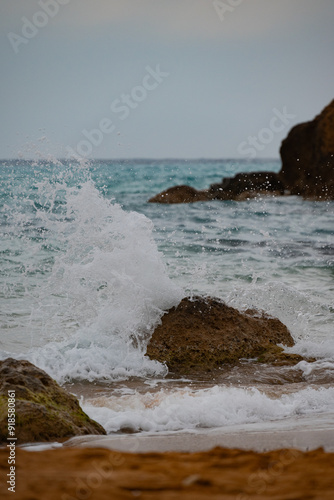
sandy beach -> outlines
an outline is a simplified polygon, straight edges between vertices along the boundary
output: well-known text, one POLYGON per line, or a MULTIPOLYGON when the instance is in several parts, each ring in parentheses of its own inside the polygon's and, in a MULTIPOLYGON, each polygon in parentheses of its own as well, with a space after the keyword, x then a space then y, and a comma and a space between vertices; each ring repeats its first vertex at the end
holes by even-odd
MULTIPOLYGON (((333 474, 334 460, 334 426, 332 416, 327 414, 279 422, 256 424, 193 432, 183 432, 158 435, 137 434, 76 437, 62 443, 30 445, 16 449, 15 480, 15 498, 21 500, 61 500, 148 499, 234 499, 241 500, 260 499, 299 500, 314 499, 324 500, 333 498, 334 484, 333 474)), ((9 472, 8 449, 2 448, 0 452, 0 467, 2 478, 9 472)), ((13 492, 6 488, 5 481, 1 481, 1 498, 12 498, 13 492)))
MULTIPOLYGON (((31 452, 19 449, 16 458, 16 488, 14 494, 1 485, 1 499, 12 498, 23 500, 82 500, 86 499, 99 500, 109 499, 120 500, 137 498, 144 499, 183 499, 202 500, 210 498, 215 499, 233 499, 242 500, 259 499, 302 500, 311 499, 328 500, 333 498, 334 482, 333 477, 334 453, 326 453, 321 449, 305 452, 293 449, 284 449, 263 453, 233 449, 223 449, 218 447, 206 452, 188 453, 176 452, 133 454, 98 448, 64 448, 39 452, 31 452)), ((2 476, 6 473, 8 452, 2 449, 0 453, 0 464, 2 476)))

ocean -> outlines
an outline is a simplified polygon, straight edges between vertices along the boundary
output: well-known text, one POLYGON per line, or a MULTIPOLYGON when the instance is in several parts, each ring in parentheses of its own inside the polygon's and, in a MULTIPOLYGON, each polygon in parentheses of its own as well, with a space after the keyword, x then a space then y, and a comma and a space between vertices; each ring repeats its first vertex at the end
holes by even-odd
POLYGON ((30 360, 79 397, 83 409, 110 433, 161 433, 244 426, 307 417, 333 416, 334 412, 334 244, 334 201, 307 201, 297 197, 261 197, 240 202, 216 201, 177 205, 147 204, 150 197, 171 186, 185 184, 201 189, 236 173, 265 170, 280 171, 279 160, 123 160, 80 162, 49 158, 37 161, 13 160, 0 162, 0 298, 0 359, 11 357, 30 360), (178 304, 182 297, 197 294, 218 297, 237 309, 257 308, 280 319, 289 329, 296 344, 287 351, 315 358, 316 362, 303 361, 293 367, 272 367, 246 359, 234 368, 221 367, 221 376, 177 379, 161 364, 145 357, 146 347, 153 330, 166 310, 178 304))

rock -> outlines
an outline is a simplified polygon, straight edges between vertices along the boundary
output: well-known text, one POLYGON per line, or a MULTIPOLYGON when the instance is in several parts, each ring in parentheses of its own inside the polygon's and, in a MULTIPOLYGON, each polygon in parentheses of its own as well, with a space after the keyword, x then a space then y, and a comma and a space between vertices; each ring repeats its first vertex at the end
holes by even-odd
POLYGON ((258 196, 273 195, 284 195, 285 186, 277 174, 273 172, 255 172, 251 173, 240 173, 233 177, 227 178, 223 178, 221 183, 212 184, 208 190, 197 190, 189 186, 183 185, 172 187, 147 200, 152 203, 185 203, 201 201, 220 200, 232 200, 241 201, 258 196))
POLYGON ((210 186, 209 193, 212 199, 227 200, 240 200, 265 194, 280 195, 284 195, 284 185, 275 172, 254 172, 252 173, 240 173, 230 178, 223 178, 222 183, 214 184, 210 186))
POLYGON ((89 418, 82 410, 76 398, 67 392, 42 370, 27 361, 18 361, 9 357, 5 360, 0 362, 0 443, 7 442, 8 432, 7 410, 8 406, 8 390, 15 390, 15 435, 17 439, 17 443, 50 441, 85 434, 106 434, 105 430, 97 423, 89 418))
POLYGON ((179 375, 220 369, 225 364, 235 364, 242 358, 259 358, 259 361, 283 364, 294 364, 302 360, 302 356, 285 354, 276 344, 280 343, 290 346, 294 345, 294 341, 285 325, 278 320, 257 311, 251 311, 241 312, 214 298, 193 297, 183 299, 178 306, 171 309, 162 317, 162 322, 154 331, 147 348, 147 354, 150 358, 165 363, 171 372, 179 375))
POLYGON ((167 204, 180 203, 187 203, 199 201, 207 201, 210 199, 208 193, 205 191, 199 191, 192 187, 184 185, 172 187, 164 191, 149 199, 148 202, 153 203, 163 203, 167 204))
POLYGON ((229 178, 223 178, 221 183, 212 184, 208 190, 197 190, 189 186, 183 185, 172 187, 164 191, 149 199, 148 202, 153 203, 187 203, 200 201, 221 200, 230 200, 241 201, 259 196, 263 196, 270 195, 275 196, 284 194, 284 186, 277 173, 269 172, 256 172, 252 173, 241 173, 229 178))
POLYGON ((153 197, 148 201, 159 203, 185 203, 198 201, 219 200, 233 200, 240 201, 259 196, 270 195, 274 196, 286 194, 299 195, 306 198, 327 199, 334 199, 334 99, 314 120, 296 125, 292 128, 287 137, 282 143, 280 150, 282 162, 282 167, 279 173, 265 172, 240 173, 230 178, 223 178, 221 183, 212 184, 208 190, 198 191, 190 186, 175 186, 153 197))
POLYGON ((280 151, 282 162, 282 166, 279 177, 282 182, 293 195, 300 195, 308 198, 312 197, 320 199, 334 199, 334 99, 322 112, 311 121, 299 124, 292 128, 287 137, 282 143, 280 151))

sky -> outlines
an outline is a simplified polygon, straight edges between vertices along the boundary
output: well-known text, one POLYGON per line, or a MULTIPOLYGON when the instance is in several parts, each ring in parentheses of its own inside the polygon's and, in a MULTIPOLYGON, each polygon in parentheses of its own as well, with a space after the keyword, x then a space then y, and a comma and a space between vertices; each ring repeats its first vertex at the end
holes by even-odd
POLYGON ((0 95, 1 117, 0 158, 28 158, 41 156, 106 158, 278 158, 281 141, 295 124, 313 119, 334 97, 334 0, 182 0, 0 0, 1 64, 0 95))

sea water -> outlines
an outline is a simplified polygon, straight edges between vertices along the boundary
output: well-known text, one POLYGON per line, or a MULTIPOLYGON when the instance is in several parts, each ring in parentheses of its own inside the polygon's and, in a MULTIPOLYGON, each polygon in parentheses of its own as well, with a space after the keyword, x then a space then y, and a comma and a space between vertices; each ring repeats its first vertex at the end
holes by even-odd
POLYGON ((50 159, 37 161, 1 161, 0 166, 1 237, 0 242, 0 356, 30 360, 80 397, 83 409, 110 432, 164 432, 273 421, 300 416, 334 412, 334 334, 333 330, 334 252, 333 201, 307 201, 297 197, 261 197, 240 202, 218 201, 165 205, 146 203, 150 197, 172 185, 185 184, 201 189, 236 173, 265 170, 280 171, 279 161, 201 160, 137 160, 80 162, 50 159), (178 304, 183 297, 195 294, 214 296, 239 309, 256 308, 280 319, 289 329, 297 344, 285 350, 316 358, 314 364, 304 361, 293 367, 274 367, 246 361, 233 368, 221 367, 221 376, 215 378, 175 379, 163 364, 149 360, 145 355, 147 343, 165 311, 178 304))

